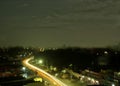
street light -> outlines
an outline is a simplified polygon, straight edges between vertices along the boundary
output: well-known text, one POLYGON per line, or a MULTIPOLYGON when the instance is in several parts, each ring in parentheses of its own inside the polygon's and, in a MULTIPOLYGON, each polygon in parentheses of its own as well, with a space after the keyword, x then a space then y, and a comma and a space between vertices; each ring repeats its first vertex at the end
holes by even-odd
POLYGON ((41 64, 43 63, 43 60, 39 60, 38 63, 41 64))
POLYGON ((103 53, 107 55, 109 53, 107 51, 103 51, 105 52, 103 53))
POLYGON ((25 71, 26 69, 26 67, 22 67, 22 70, 25 71))
POLYGON ((115 86, 115 84, 112 84, 112 86, 115 86))

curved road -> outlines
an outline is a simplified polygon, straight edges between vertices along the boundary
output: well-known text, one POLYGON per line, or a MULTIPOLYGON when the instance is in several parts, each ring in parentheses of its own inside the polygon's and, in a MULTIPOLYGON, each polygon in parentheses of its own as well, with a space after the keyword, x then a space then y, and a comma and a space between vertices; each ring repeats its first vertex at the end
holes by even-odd
POLYGON ((35 72, 36 72, 41 76, 47 79, 52 83, 53 83, 54 86, 68 86, 53 76, 41 69, 29 63, 30 60, 34 59, 34 57, 32 57, 24 60, 23 61, 24 66, 25 66, 34 71, 35 72))

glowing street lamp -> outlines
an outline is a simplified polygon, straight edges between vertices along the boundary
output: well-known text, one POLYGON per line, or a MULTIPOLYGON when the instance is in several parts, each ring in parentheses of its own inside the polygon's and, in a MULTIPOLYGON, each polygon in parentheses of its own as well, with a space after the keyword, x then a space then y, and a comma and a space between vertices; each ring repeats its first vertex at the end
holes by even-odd
POLYGON ((26 67, 22 67, 22 71, 26 71, 26 67))
POLYGON ((43 63, 43 60, 39 60, 38 63, 41 64, 43 63))

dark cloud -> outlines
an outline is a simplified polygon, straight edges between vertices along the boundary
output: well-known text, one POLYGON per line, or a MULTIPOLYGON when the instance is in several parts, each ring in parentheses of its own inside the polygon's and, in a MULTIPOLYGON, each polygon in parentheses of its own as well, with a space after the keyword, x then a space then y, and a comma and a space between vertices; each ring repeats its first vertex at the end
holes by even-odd
POLYGON ((120 18, 119 14, 120 6, 120 1, 118 0, 67 0, 0 0, 0 45, 3 46, 15 45, 32 46, 41 46, 46 47, 53 46, 51 47, 58 46, 62 46, 63 44, 77 46, 87 46, 85 47, 100 46, 113 45, 119 42, 120 42, 119 36, 120 28, 119 30, 120 24, 120 18))

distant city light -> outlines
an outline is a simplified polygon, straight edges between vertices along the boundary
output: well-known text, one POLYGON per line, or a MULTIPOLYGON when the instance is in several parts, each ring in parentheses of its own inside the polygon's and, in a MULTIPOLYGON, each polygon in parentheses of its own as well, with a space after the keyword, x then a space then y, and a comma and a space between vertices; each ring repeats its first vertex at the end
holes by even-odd
POLYGON ((38 63, 41 64, 43 63, 43 60, 39 60, 38 63))
POLYGON ((82 76, 82 78, 85 78, 85 76, 82 76))
POLYGON ((43 79, 41 78, 34 78, 34 81, 38 81, 43 82, 43 79))
POLYGON ((60 74, 56 73, 55 76, 56 77, 60 74))
POLYGON ((108 52, 106 51, 104 51, 104 54, 108 54, 108 52))
POLYGON ((120 72, 118 72, 118 76, 120 76, 120 72))
POLYGON ((68 72, 66 70, 62 70, 63 74, 64 73, 68 72))
POLYGON ((44 48, 40 48, 40 52, 44 52, 46 50, 44 48))
POLYGON ((115 84, 112 84, 112 86, 115 86, 115 84))
POLYGON ((55 67, 52 69, 55 71, 57 71, 57 68, 55 67))
POLYGON ((26 67, 22 67, 22 70, 25 71, 26 69, 26 67))
POLYGON ((26 73, 22 75, 24 78, 28 78, 28 77, 27 73, 26 73))
POLYGON ((90 80, 92 79, 88 77, 88 80, 90 80))

